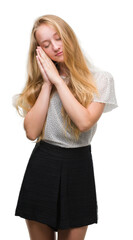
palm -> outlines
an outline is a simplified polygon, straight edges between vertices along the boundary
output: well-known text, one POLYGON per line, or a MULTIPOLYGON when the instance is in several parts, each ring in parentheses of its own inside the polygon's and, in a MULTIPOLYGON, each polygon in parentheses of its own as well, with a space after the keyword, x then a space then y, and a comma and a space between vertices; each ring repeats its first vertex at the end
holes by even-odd
POLYGON ((39 49, 37 49, 38 56, 41 66, 42 75, 44 71, 45 73, 45 74, 49 80, 53 83, 56 83, 53 81, 57 78, 55 77, 59 77, 59 75, 58 71, 55 66, 53 62, 52 61, 40 47, 39 49))

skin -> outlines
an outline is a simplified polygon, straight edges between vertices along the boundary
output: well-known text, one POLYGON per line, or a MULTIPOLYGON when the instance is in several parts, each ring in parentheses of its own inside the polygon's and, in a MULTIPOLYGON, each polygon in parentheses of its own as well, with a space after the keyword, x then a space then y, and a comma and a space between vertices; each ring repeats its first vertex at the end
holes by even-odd
POLYGON ((58 52, 62 51, 63 47, 62 42, 61 40, 56 40, 60 38, 59 37, 58 35, 52 35, 56 32, 54 28, 50 26, 43 24, 37 29, 36 34, 36 39, 39 45, 36 50, 37 52, 37 61, 41 71, 47 75, 47 77, 46 81, 51 83, 49 84, 54 84, 58 92, 60 98, 65 109, 69 116, 75 124, 79 129, 82 132, 89 130, 99 119, 104 109, 105 103, 95 102, 93 102, 87 106, 87 108, 81 105, 73 95, 69 89, 66 84, 60 76, 54 64, 50 59, 58 61, 61 65, 62 67, 64 63, 63 60, 63 55, 59 56, 55 56, 58 52), (47 42, 42 42, 47 39, 47 42))
MULTIPOLYGON (((47 224, 43 224, 32 220, 27 220, 26 218, 26 225, 27 225, 30 238, 30 240, 56 240, 56 234, 53 230, 53 229, 48 226, 47 224)), ((58 233, 57 238, 59 240, 84 240, 87 230, 88 226, 82 226, 84 227, 73 228, 62 230, 60 230, 56 233, 58 233)))
POLYGON ((60 74, 64 74, 64 69, 65 67, 63 54, 59 56, 56 56, 56 54, 63 51, 63 45, 60 37, 57 32, 52 26, 44 24, 41 24, 38 28, 35 35, 36 35, 36 39, 38 43, 39 47, 40 45, 41 47, 50 59, 51 59, 58 62, 60 67, 60 74))
MULTIPOLYGON (((54 35, 56 31, 53 27, 48 25, 42 24, 36 32, 36 39, 38 43, 38 46, 36 50, 37 55, 36 56, 37 62, 43 78, 45 85, 51 86, 54 84, 58 92, 60 98, 65 109, 69 116, 81 131, 85 131, 90 129, 99 119, 103 111, 104 107, 104 103, 93 102, 86 108, 80 104, 70 91, 66 84, 60 76, 61 73, 65 75, 65 66, 64 61, 63 54, 59 56, 56 56, 57 53, 63 51, 63 47, 62 42, 59 38, 58 34, 54 35), (60 73, 59 73, 54 64, 51 60, 58 61, 60 68, 60 73), (44 40, 48 40, 44 42, 44 40)), ((47 224, 43 224, 38 222, 26 219, 26 222, 31 240, 55 240, 56 235, 52 228, 50 228, 47 224)), ((84 240, 88 225, 82 227, 72 228, 64 230, 58 230, 58 240, 84 240)))

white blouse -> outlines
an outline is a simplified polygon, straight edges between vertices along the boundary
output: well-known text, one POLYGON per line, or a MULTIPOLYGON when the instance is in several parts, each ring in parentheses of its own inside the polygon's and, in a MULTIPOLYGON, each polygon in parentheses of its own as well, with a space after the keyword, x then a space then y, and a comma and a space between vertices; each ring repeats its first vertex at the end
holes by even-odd
POLYGON ((113 76, 108 72, 95 72, 94 74, 98 90, 99 90, 100 95, 98 98, 94 93, 93 102, 101 102, 106 103, 104 109, 103 113, 108 112, 112 110, 117 107, 118 107, 117 101, 115 93, 115 89, 113 76))
MULTIPOLYGON (((67 148, 72 148, 77 147, 86 146, 90 144, 94 135, 96 131, 97 126, 96 122, 90 129, 86 131, 81 133, 78 140, 76 140, 73 136, 72 132, 65 131, 63 122, 64 120, 61 114, 61 111, 62 103, 57 91, 56 91, 51 98, 49 106, 46 120, 44 136, 43 135, 43 140, 51 144, 52 144, 67 148)), ((100 94, 100 97, 97 97, 94 93, 93 101, 96 102, 101 102, 105 103, 105 105, 103 113, 109 112, 110 111, 118 107, 115 92, 114 80, 112 76, 109 72, 101 71, 97 71, 91 73, 95 75, 94 76, 96 81, 96 84, 100 94)))

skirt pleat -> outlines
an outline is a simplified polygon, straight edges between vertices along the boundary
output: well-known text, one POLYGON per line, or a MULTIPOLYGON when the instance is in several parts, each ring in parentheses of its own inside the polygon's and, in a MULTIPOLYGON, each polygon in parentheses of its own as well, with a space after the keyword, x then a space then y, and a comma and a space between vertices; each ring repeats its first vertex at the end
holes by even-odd
POLYGON ((28 162, 24 175, 19 194, 17 204, 15 211, 15 216, 19 216, 23 218, 40 222, 46 224, 51 227, 54 231, 58 231, 60 229, 65 229, 84 226, 90 224, 97 223, 98 219, 97 214, 98 209, 93 164, 91 149, 91 145, 75 148, 66 148, 51 144, 42 140, 35 145, 28 162))

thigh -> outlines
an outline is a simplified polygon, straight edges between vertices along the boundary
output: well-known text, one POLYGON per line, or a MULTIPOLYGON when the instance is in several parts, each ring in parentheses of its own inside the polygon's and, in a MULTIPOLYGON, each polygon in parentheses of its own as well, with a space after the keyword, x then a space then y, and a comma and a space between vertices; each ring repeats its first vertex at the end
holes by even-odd
POLYGON ((31 240, 55 240, 56 238, 56 236, 54 230, 51 228, 46 224, 41 223, 36 221, 30 220, 25 219, 26 223, 26 224, 28 228, 30 239, 31 240))
POLYGON ((59 230, 58 233, 58 240, 71 240, 75 239, 78 240, 84 240, 85 238, 86 233, 88 225, 87 226, 72 228, 63 230, 59 230))

